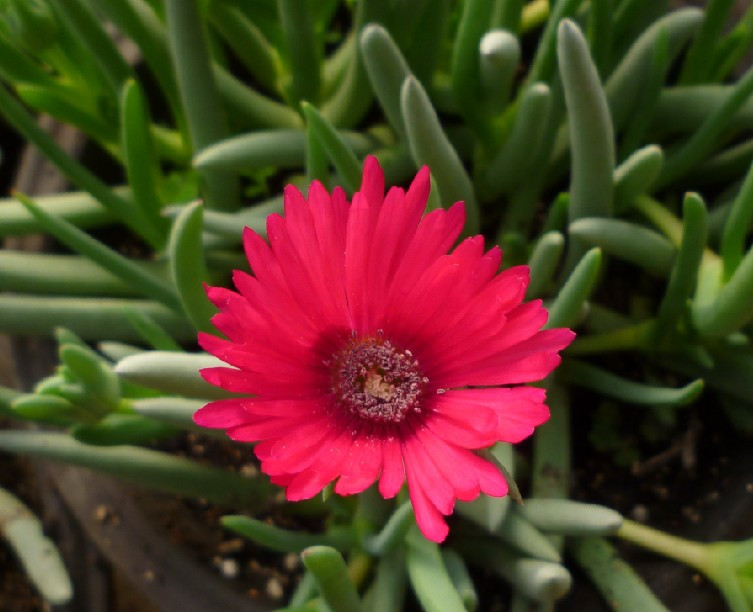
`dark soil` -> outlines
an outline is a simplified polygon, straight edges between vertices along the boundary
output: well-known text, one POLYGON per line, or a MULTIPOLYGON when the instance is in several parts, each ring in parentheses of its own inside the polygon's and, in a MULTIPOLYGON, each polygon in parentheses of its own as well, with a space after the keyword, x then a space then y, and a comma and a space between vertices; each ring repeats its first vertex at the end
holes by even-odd
MULTIPOLYGON (((733 427, 719 408, 712 393, 708 393, 694 407, 682 409, 680 424, 669 438, 658 444, 641 443, 640 458, 629 465, 619 465, 614 454, 596 452, 583 437, 593 410, 587 403, 574 409, 574 468, 573 497, 577 499, 612 507, 631 519, 672 534, 700 541, 733 540, 751 537, 749 516, 753 503, 753 457, 750 440, 733 427)), ((694 611, 727 609, 713 585, 696 572, 675 562, 661 558, 632 545, 615 541, 622 554, 672 610, 694 611)), ((622 433, 628 438, 640 439, 639 422, 645 408, 622 406, 627 423, 622 433)), ((579 602, 578 609, 600 609, 585 606, 579 598, 591 599, 584 594, 586 580, 576 578, 572 599, 579 602)))
MULTIPOLYGON (((300 580, 302 572, 299 556, 295 554, 280 554, 272 552, 220 527, 219 522, 222 515, 243 513, 242 509, 218 506, 204 501, 148 494, 143 497, 140 504, 147 516, 156 521, 177 545, 182 547, 197 560, 210 566, 222 577, 243 587, 251 600, 270 600, 276 605, 281 605, 288 599, 300 580)), ((174 440, 167 445, 170 451, 212 465, 251 476, 259 473, 258 462, 250 445, 236 443, 220 438, 189 433, 174 440)), ((319 531, 322 523, 314 517, 301 518, 281 513, 270 504, 270 512, 254 517, 285 528, 319 531)), ((278 501, 284 500, 281 491, 278 501)))

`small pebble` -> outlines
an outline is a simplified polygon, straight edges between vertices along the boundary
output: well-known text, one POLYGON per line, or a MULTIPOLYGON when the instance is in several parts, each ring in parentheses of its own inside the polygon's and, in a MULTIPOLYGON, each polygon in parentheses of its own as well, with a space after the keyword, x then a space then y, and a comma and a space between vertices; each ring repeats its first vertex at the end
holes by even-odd
POLYGON ((108 505, 100 504, 95 509, 94 516, 97 521, 103 524, 112 525, 116 526, 121 522, 118 516, 108 505))
POLYGON ((266 587, 266 593, 270 598, 274 600, 278 600, 282 598, 284 594, 284 590, 282 585, 278 579, 274 578, 270 578, 267 582, 266 587))
POLYGON ((294 553, 287 553, 283 558, 283 566, 286 570, 290 572, 295 571, 299 567, 300 563, 300 559, 298 554, 294 553))
POLYGON ((240 471, 241 475, 248 477, 253 477, 258 476, 259 472, 258 467, 252 463, 248 463, 241 466, 240 471))
POLYGON ((649 510, 644 504, 638 504, 633 507, 631 513, 634 520, 640 523, 646 523, 649 518, 649 510))
POLYGON ((238 577, 240 569, 238 563, 235 559, 229 558, 225 558, 220 561, 219 568, 221 573, 225 578, 230 579, 234 579, 238 577))

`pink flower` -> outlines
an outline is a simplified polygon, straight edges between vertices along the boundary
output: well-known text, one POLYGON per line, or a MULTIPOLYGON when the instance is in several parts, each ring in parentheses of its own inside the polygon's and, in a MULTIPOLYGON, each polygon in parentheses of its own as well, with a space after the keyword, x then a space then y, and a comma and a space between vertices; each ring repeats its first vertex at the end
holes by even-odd
POLYGON ((224 429, 233 440, 258 443, 254 449, 263 470, 277 484, 285 487, 288 500, 310 499, 336 478, 335 493, 346 495, 362 492, 378 479, 380 492, 386 499, 396 495, 406 479, 419 528, 430 540, 443 541, 449 530, 442 516, 451 514, 456 499, 468 501, 480 495, 505 496, 508 484, 496 467, 473 452, 501 441, 519 442, 549 417, 544 390, 519 385, 544 378, 561 362, 558 354, 575 336, 569 329, 541 330, 548 316, 539 300, 523 303, 529 272, 523 265, 498 273, 502 254, 497 246, 485 253, 481 235, 464 240, 448 254, 465 224, 463 203, 424 215, 430 185, 428 168, 422 168, 407 192, 395 187, 384 197, 384 176, 375 158, 366 159, 362 185, 351 205, 338 187, 330 196, 319 182, 312 183, 307 200, 291 185, 284 190, 285 216, 271 215, 266 223, 269 243, 246 227, 243 238, 253 275, 237 270, 233 279, 238 292, 212 286, 207 294, 220 311, 212 322, 229 340, 201 333, 201 347, 233 367, 206 368, 201 373, 208 382, 246 397, 211 402, 194 415, 197 425, 224 429))

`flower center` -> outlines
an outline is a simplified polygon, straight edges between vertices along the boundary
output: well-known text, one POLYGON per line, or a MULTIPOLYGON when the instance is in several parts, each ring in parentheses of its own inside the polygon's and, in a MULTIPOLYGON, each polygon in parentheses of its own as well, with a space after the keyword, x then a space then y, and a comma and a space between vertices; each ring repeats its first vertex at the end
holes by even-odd
POLYGON ((424 378, 419 369, 417 361, 409 350, 399 351, 388 341, 378 338, 352 340, 334 360, 333 391, 340 404, 353 414, 369 420, 384 423, 399 423, 411 412, 420 412, 420 398, 428 379, 424 378))

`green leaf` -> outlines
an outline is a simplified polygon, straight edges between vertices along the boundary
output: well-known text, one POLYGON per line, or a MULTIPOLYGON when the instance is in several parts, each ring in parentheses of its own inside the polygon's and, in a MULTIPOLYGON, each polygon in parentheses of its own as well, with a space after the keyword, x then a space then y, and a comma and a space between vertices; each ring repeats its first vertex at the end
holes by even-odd
MULTIPOLYGON (((185 111, 194 150, 200 150, 228 136, 228 127, 216 86, 197 0, 167 0, 165 4, 167 17, 169 42, 182 104, 185 111)), ((233 210, 239 207, 239 186, 237 177, 232 173, 205 168, 202 173, 206 191, 206 202, 208 207, 223 210, 233 210)))
POLYGON ((734 70, 741 62, 753 43, 753 6, 749 6, 746 12, 739 17, 736 24, 725 38, 723 38, 717 46, 713 62, 714 68, 711 80, 717 82, 727 81, 734 70))
POLYGON ((709 80, 713 69, 714 51, 727 24, 730 10, 735 3, 734 0, 710 0, 705 8, 705 17, 697 34, 694 38, 686 54, 679 78, 680 84, 700 83, 709 80))
POLYGON ((23 251, 1 250, 0 255, 0 285, 4 291, 24 293, 78 296, 124 296, 135 297, 139 295, 139 290, 85 257, 73 255, 64 255, 23 251))
POLYGON ((536 429, 533 440, 532 494, 536 497, 555 498, 568 497, 569 487, 571 455, 570 442, 570 406, 568 393, 565 387, 550 379, 547 391, 547 403, 552 414, 548 421, 536 429))
POLYGON ((126 80, 132 75, 132 70, 98 17, 83 0, 70 0, 66 3, 63 14, 73 27, 76 35, 80 39, 104 80, 108 82, 114 95, 118 93, 126 80))
POLYGON ((406 585, 406 578, 405 553, 403 547, 398 547, 379 560, 371 586, 365 594, 363 601, 364 609, 369 612, 375 612, 390 611, 401 612, 404 604, 406 585))
POLYGON ((351 193, 355 193, 359 189, 361 182, 361 164, 347 140, 310 104, 303 102, 302 109, 309 129, 332 163, 342 178, 346 190, 351 193))
POLYGON ((106 147, 111 147, 118 139, 117 125, 89 109, 86 100, 82 100, 80 92, 72 90, 65 90, 58 86, 52 87, 21 83, 16 86, 16 92, 21 100, 39 112, 46 113, 63 122, 72 124, 99 141, 106 147))
POLYGON ((601 266, 601 249, 594 248, 585 253, 573 270, 549 307, 549 318, 544 328, 571 327, 577 324, 583 305, 594 290, 601 266))
POLYGON ((597 71, 590 56, 587 44, 576 24, 566 19, 558 27, 558 58, 568 115, 572 154, 569 215, 571 222, 583 217, 608 217, 612 215, 613 201, 613 175, 615 163, 614 136, 611 118, 604 91, 601 85, 597 71))
POLYGON ((530 280, 526 295, 526 299, 532 299, 540 296, 545 293, 552 280, 560 262, 565 243, 564 235, 557 231, 550 231, 543 234, 534 246, 528 264, 530 271, 530 280))
POLYGON ((154 152, 150 132, 150 121, 146 104, 141 88, 135 80, 128 80, 123 88, 121 100, 122 147, 127 175, 132 191, 132 200, 142 223, 142 234, 155 249, 163 248, 167 232, 167 220, 160 215, 162 206, 157 185, 157 171, 159 164, 154 152))
POLYGON ((147 418, 179 428, 195 430, 199 430, 206 434, 211 431, 204 428, 200 428, 193 423, 193 414, 205 405, 207 401, 181 398, 177 397, 157 397, 131 400, 128 404, 133 411, 147 418))
POLYGON ((199 374, 200 369, 227 365, 216 358, 205 353, 180 353, 169 351, 148 351, 136 355, 128 356, 116 364, 115 371, 118 376, 127 381, 163 392, 204 399, 215 399, 228 397, 227 392, 204 381, 199 374))
POLYGON ((173 426, 146 418, 138 414, 109 414, 97 424, 82 424, 74 426, 70 431, 71 436, 82 443, 98 446, 110 446, 127 444, 142 445, 176 434, 178 430, 173 426))
POLYGON ((708 216, 704 202, 698 194, 687 193, 683 205, 683 220, 682 241, 667 286, 664 296, 659 306, 655 321, 654 336, 655 341, 659 341, 676 329, 678 320, 685 311, 689 300, 696 286, 700 267, 707 239, 708 227, 708 216))
POLYGON ((245 129, 300 129, 304 126, 301 117, 295 110, 254 90, 247 86, 225 68, 215 63, 212 67, 212 73, 216 82, 217 89, 227 110, 228 115, 232 117, 237 124, 245 129))
MULTIPOLYGON (((305 133, 306 137, 305 160, 306 180, 309 184, 315 181, 321 182, 325 188, 329 188, 330 183, 329 178, 329 158, 320 140, 315 133, 309 120, 307 122, 305 133)), ((303 102, 302 107, 308 104, 303 102)))
POLYGON ((176 77, 169 51, 167 37, 163 23, 147 0, 93 0, 101 13, 107 16, 117 27, 122 32, 135 42, 168 102, 173 115, 183 132, 185 119, 179 98, 176 77))
POLYGON ((658 182, 657 187, 664 187, 673 183, 684 176, 717 146, 731 120, 753 93, 753 67, 741 77, 727 94, 722 104, 708 115, 687 142, 682 145, 674 154, 668 157, 664 165, 658 182))
POLYGON ((669 45, 669 37, 663 29, 657 37, 655 45, 651 55, 651 61, 646 71, 645 80, 642 85, 640 94, 636 102, 635 112, 625 129, 620 146, 620 158, 624 158, 636 149, 644 139, 652 119, 670 68, 669 45))
POLYGON ((146 313, 167 330, 179 342, 196 341, 195 330, 185 318, 157 303, 143 300, 129 300, 110 298, 78 298, 0 294, 0 330, 14 334, 35 336, 51 335, 58 326, 67 327, 85 339, 97 341, 106 338, 117 341, 135 341, 140 337, 129 325, 124 311, 130 308, 146 313))
POLYGON ((669 65, 684 47, 688 40, 698 28, 703 18, 703 11, 694 7, 687 7, 672 12, 657 20, 638 37, 611 74, 605 85, 605 89, 615 127, 619 129, 634 115, 638 100, 642 93, 644 87, 636 87, 636 83, 646 84, 650 74, 656 48, 661 37, 666 36, 668 45, 667 61, 669 65))
POLYGON ((118 379, 102 358, 89 348, 73 344, 65 344, 60 347, 59 354, 62 363, 84 387, 88 395, 97 402, 110 407, 114 410, 117 406, 121 395, 118 379))
POLYGON ((568 233, 588 245, 597 246, 608 254, 641 267, 651 274, 665 279, 670 273, 676 256, 677 250, 670 241, 661 234, 642 225, 617 219, 593 218, 582 218, 569 225, 568 233))
POLYGON ((315 39, 314 26, 307 1, 293 0, 277 0, 277 6, 282 27, 292 81, 288 89, 291 106, 296 107, 303 99, 315 104, 319 101, 321 85, 321 60, 322 52, 315 39))
POLYGON ((116 192, 112 190, 62 149, 47 132, 37 125, 36 119, 29 113, 12 97, 4 86, 0 84, 0 110, 10 124, 37 147, 72 183, 87 191, 115 217, 125 223, 138 234, 140 230, 138 220, 134 214, 131 204, 116 192))
POLYGON ((455 547, 470 562, 501 575, 518 591, 534 601, 551 604, 565 595, 570 588, 572 581, 570 573, 562 565, 548 561, 523 557, 500 542, 488 538, 483 540, 475 539, 458 542, 455 547))
POLYGON ((603 539, 594 537, 572 540, 570 547, 576 561, 586 572, 603 596, 615 609, 624 610, 639 610, 647 612, 668 612, 666 607, 661 603, 629 565, 620 559, 611 545, 603 539))
POLYGON ((195 202, 186 206, 174 221, 170 236, 168 249, 172 281, 177 290, 184 311, 197 329, 210 333, 215 331, 209 320, 218 311, 207 297, 203 285, 209 282, 209 275, 202 245, 203 213, 201 202, 195 202))
MULTIPOLYGON (((281 130, 264 130, 236 136, 220 141, 198 153, 194 159, 194 166, 199 169, 221 169, 245 171, 273 166, 288 168, 299 168, 305 161, 306 137, 304 130, 279 129, 281 130)), ((360 157, 374 150, 380 143, 369 137, 355 132, 338 132, 338 138, 360 157)))
POLYGON ((54 216, 35 204, 32 200, 21 194, 15 194, 19 200, 43 226, 47 230, 70 248, 85 256, 128 283, 140 288, 145 295, 149 296, 171 308, 180 312, 181 306, 177 296, 171 287, 155 276, 68 222, 54 216))
POLYGON ((144 352, 142 347, 120 342, 105 341, 97 343, 97 348, 108 360, 115 362, 124 359, 125 357, 144 352))
POLYGON ((34 422, 39 422, 58 425, 67 425, 72 422, 91 421, 93 417, 62 397, 46 393, 40 394, 23 394, 13 400, 10 412, 15 417, 34 422))
POLYGON ((570 536, 601 535, 612 533, 621 526, 623 519, 619 513, 609 508, 594 504, 589 504, 563 499, 545 499, 529 498, 523 505, 516 508, 518 512, 535 526, 543 531, 570 536))
POLYGON ((613 34, 614 0, 592 0, 589 8, 587 34, 591 54, 600 74, 605 76, 612 48, 613 34))
POLYGON ((534 59, 527 77, 529 83, 538 82, 549 82, 553 76, 556 61, 555 54, 559 39, 558 29, 565 18, 572 16, 581 4, 580 0, 559 0, 553 7, 538 44, 534 59))
POLYGON ((408 77, 403 83, 401 91, 401 107, 412 157, 418 166, 425 164, 429 166, 433 177, 436 180, 443 207, 448 207, 457 201, 465 201, 466 221, 464 235, 475 235, 479 229, 479 212, 472 184, 457 153, 445 135, 435 111, 424 89, 414 77, 408 77))
POLYGON ((519 66, 521 52, 518 38, 508 31, 501 29, 495 29, 484 34, 479 44, 479 68, 483 99, 487 112, 494 114, 501 112, 507 103, 509 98, 515 76, 519 66))
POLYGON ((406 501, 397 508, 379 533, 366 538, 363 545, 366 551, 375 556, 382 556, 390 552, 402 543, 407 532, 410 527, 415 524, 413 508, 410 502, 406 501))
MULTIPOLYGON (((339 127, 352 127, 359 124, 371 106, 373 95, 370 87, 361 49, 358 45, 353 45, 352 49, 347 58, 348 62, 341 80, 321 106, 322 116, 332 124, 339 127)), ((388 4, 384 2, 365 1, 356 3, 351 34, 357 40, 365 26, 370 23, 383 22, 387 17, 388 4)))
POLYGON ((126 307, 124 310, 124 314, 128 322, 131 326, 146 343, 156 350, 163 351, 182 351, 181 347, 165 329, 152 317, 147 313, 142 310, 126 307))
POLYGON ((525 4, 524 0, 497 0, 492 16, 492 23, 493 27, 505 29, 516 34, 520 32, 522 16, 525 4))
POLYGON ((462 600, 451 580, 437 545, 426 539, 415 527, 410 530, 406 539, 407 547, 406 561, 409 579, 416 596, 425 612, 464 612, 465 608, 462 600))
POLYGON ((615 210, 621 212, 629 210, 638 196, 648 193, 659 175, 664 159, 663 150, 655 145, 649 145, 635 151, 615 169, 613 174, 615 210))
POLYGON ((681 406, 692 402, 698 398, 704 387, 703 379, 698 379, 683 387, 675 388, 662 387, 640 383, 623 378, 596 366, 572 359, 568 359, 560 367, 558 371, 562 378, 572 384, 587 388, 605 395, 628 403, 646 405, 662 405, 681 406))
POLYGON ((347 568, 341 554, 333 548, 328 546, 313 546, 303 551, 301 556, 305 566, 314 576, 323 599, 333 612, 360 612, 361 604, 355 586, 348 575, 347 568))
MULTIPOLYGON (((423 3, 421 14, 417 19, 412 22, 413 28, 405 33, 404 46, 406 50, 406 59, 417 79, 423 83, 430 83, 441 59, 442 47, 435 42, 443 39, 446 34, 448 23, 451 17, 451 2, 447 0, 435 0, 423 3)), ((404 16, 405 12, 400 15, 404 16)))
POLYGON ((262 31, 240 8, 227 3, 222 0, 212 0, 207 11, 207 16, 243 64, 267 90, 274 91, 278 90, 278 67, 279 57, 276 49, 267 39, 262 31))
MULTIPOLYGON (((49 214, 54 214, 59 218, 64 220, 83 229, 102 226, 113 221, 114 215, 88 194, 81 192, 66 193, 47 196, 40 196, 36 198, 37 205, 49 214)), ((24 235, 44 231, 41 225, 25 206, 13 198, 1 198, 0 203, 0 236, 11 236, 24 235)))
POLYGON ((466 610, 473 612, 478 607, 478 595, 465 563, 460 555, 456 551, 446 548, 442 550, 442 559, 454 588, 459 594, 466 610))
POLYGON ((33 84, 49 88, 60 87, 52 76, 8 39, 8 37, 4 32, 0 32, 0 75, 4 81, 11 83, 24 83, 33 84))
POLYGON ((460 20, 452 49, 450 68, 450 78, 454 99, 460 113, 466 122, 475 132, 480 141, 492 145, 491 133, 481 97, 481 82, 479 60, 479 46, 482 36, 489 29, 494 0, 467 0, 463 3, 460 20))
POLYGON ((402 139, 406 139, 406 131, 401 108, 400 91, 402 85, 411 74, 409 67, 399 48, 385 28, 378 24, 371 24, 363 29, 360 40, 366 70, 377 98, 388 121, 394 130, 402 139))
POLYGON ((305 548, 318 545, 331 547, 340 551, 346 551, 354 545, 354 538, 350 531, 343 530, 322 534, 316 534, 287 530, 244 515, 225 515, 221 520, 222 525, 261 546, 277 552, 302 552, 305 548))
POLYGON ((42 523, 22 501, 0 487, 0 533, 14 551, 23 565, 25 572, 47 603, 55 606, 67 604, 73 598, 73 586, 60 553, 53 542, 44 535, 42 523))
POLYGON ((519 551, 525 556, 557 563, 561 562, 561 556, 553 545, 534 525, 518 512, 518 508, 516 505, 511 511, 507 513, 505 519, 496 531, 499 538, 519 551))
POLYGON ((268 498, 270 487, 265 481, 259 481, 156 451, 130 446, 97 447, 84 444, 64 434, 34 431, 0 431, 0 449, 9 452, 82 466, 114 476, 138 485, 178 495, 205 499, 216 504, 243 504, 256 507, 262 507, 268 498))
MULTIPOLYGON (((216 234, 227 240, 235 239, 240 244, 242 233, 238 229, 247 226, 261 235, 266 234, 266 221, 269 215, 276 213, 281 213, 285 210, 283 197, 279 196, 262 202, 252 207, 246 207, 235 213, 204 210, 204 230, 216 234)), ((167 213, 172 214, 172 210, 168 208, 167 213)))
POLYGON ((733 202, 722 233, 720 251, 723 261, 725 278, 729 279, 734 273, 743 259, 748 231, 753 220, 753 163, 745 174, 745 179, 741 188, 733 202))
MULTIPOLYGON (((542 141, 550 112, 551 96, 549 87, 542 83, 534 83, 526 88, 520 95, 510 134, 489 163, 488 168, 484 171, 485 182, 493 194, 508 193, 521 183, 526 181, 542 141)), ((508 210, 507 215, 516 213, 508 210)))
MULTIPOLYGON (((709 300, 704 298, 699 289, 692 310, 692 315, 695 328, 702 337, 711 338, 723 337, 736 331, 753 319, 753 249, 750 249, 741 262, 730 279, 716 295, 709 300)), ((699 280, 699 288, 703 279, 699 280)))

